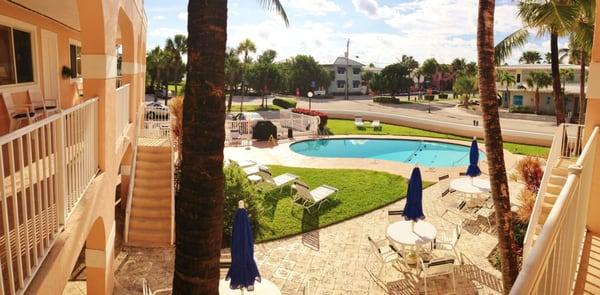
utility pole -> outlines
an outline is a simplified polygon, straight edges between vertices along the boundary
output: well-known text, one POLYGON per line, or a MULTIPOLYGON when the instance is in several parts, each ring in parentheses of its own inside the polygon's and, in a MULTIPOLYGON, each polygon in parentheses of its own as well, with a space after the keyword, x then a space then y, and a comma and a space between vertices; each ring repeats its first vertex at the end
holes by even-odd
POLYGON ((345 72, 346 76, 345 89, 345 100, 347 100, 349 99, 348 94, 349 96, 349 72, 348 74, 349 66, 349 47, 350 39, 347 40, 346 60, 346 67, 345 72))

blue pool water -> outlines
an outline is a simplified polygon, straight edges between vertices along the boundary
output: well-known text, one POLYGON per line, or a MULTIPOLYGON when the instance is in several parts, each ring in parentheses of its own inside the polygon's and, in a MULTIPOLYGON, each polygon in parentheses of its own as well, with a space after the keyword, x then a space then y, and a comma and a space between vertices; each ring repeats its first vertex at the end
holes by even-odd
MULTIPOLYGON (((469 147, 467 146, 439 142, 418 140, 386 139, 359 139, 350 138, 346 139, 324 139, 300 141, 291 145, 290 149, 295 152, 307 156, 315 157, 338 158, 366 158, 386 160, 414 164, 431 167, 446 167, 467 166, 469 163, 469 147)), ((485 154, 480 152, 480 161, 485 159, 485 154)))

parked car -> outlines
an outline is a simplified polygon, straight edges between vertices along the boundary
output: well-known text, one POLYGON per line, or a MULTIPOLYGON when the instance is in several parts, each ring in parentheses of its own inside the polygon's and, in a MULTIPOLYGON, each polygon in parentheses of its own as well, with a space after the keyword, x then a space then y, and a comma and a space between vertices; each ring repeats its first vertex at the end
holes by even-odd
POLYGON ((146 119, 151 120, 161 121, 165 121, 169 120, 169 108, 166 106, 160 103, 156 102, 151 102, 146 105, 145 111, 145 115, 146 119))
POLYGON ((256 125, 256 122, 260 121, 265 120, 259 113, 255 112, 243 112, 242 113, 238 113, 238 114, 233 116, 233 120, 245 120, 250 121, 252 122, 252 126, 256 125))

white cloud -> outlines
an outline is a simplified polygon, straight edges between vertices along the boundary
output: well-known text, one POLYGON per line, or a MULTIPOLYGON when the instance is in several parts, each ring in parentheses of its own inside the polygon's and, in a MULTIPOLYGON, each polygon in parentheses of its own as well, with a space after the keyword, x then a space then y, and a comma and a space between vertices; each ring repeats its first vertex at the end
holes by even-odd
POLYGON ((161 15, 157 15, 157 16, 152 17, 152 20, 165 20, 165 17, 161 15))
POLYGON ((149 32, 148 35, 152 36, 161 37, 168 38, 166 37, 171 37, 177 34, 185 34, 187 33, 175 28, 160 27, 149 32))
POLYGON ((285 8, 290 8, 301 11, 306 14, 313 15, 324 15, 328 13, 341 11, 341 7, 331 0, 286 0, 282 3, 285 8))
POLYGON ((185 11, 178 13, 177 18, 184 21, 188 21, 187 20, 188 13, 185 11))
POLYGON ((354 21, 353 20, 349 20, 347 21, 342 24, 342 28, 347 29, 351 28, 354 24, 354 21))
MULTIPOLYGON (((386 5, 380 6, 377 0, 351 0, 354 6, 356 11, 361 13, 371 18, 391 18, 398 15, 398 11, 386 5)), ((409 3, 404 3, 402 5, 406 5, 409 3)))

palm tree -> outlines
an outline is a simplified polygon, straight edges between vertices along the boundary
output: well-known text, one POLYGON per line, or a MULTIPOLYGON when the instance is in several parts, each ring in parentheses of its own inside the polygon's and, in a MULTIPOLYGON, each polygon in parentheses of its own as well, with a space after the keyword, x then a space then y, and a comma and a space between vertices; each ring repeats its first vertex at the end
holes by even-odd
POLYGON ((559 68, 559 60, 558 39, 566 34, 575 21, 579 10, 577 3, 580 0, 545 0, 541 1, 533 0, 524 0, 519 3, 518 14, 527 27, 518 30, 510 35, 499 43, 496 47, 496 57, 498 64, 508 57, 514 48, 521 47, 526 43, 529 37, 528 29, 536 29, 538 32, 538 36, 550 35, 552 76, 553 80, 554 104, 555 108, 557 125, 565 122, 565 117, 561 92, 561 82, 559 68))
POLYGON ((515 76, 510 73, 506 71, 497 71, 497 82, 499 82, 502 86, 506 86, 505 97, 507 102, 507 106, 510 110, 510 105, 511 103, 509 87, 515 84, 516 80, 515 76))
POLYGON ((237 50, 238 54, 242 54, 243 58, 242 59, 242 74, 241 72, 242 78, 241 91, 242 91, 241 95, 241 99, 240 112, 243 112, 243 105, 246 88, 246 74, 248 67, 252 62, 250 56, 249 58, 249 53, 256 53, 256 47, 254 43, 249 39, 247 38, 238 45, 237 50))
POLYGON ((160 46, 156 46, 156 47, 147 53, 146 58, 147 70, 150 74, 150 85, 154 88, 157 81, 160 85, 161 77, 161 72, 164 67, 164 63, 163 52, 160 46))
MULTIPOLYGON (((220 275, 219 264, 222 239, 224 192, 223 152, 225 135, 224 64, 226 47, 227 17, 227 0, 189 0, 188 5, 188 53, 187 76, 183 114, 182 152, 180 166, 181 171, 175 204, 176 234, 175 265, 173 280, 173 294, 196 294, 217 295, 220 275)), ((276 10, 287 23, 287 16, 278 0, 263 0, 263 6, 276 10)))
MULTIPOLYGON (((370 71, 371 70, 366 70, 361 73, 361 77, 364 82, 366 83, 367 87, 366 93, 368 96, 369 92, 369 86, 368 86, 370 81, 372 80, 374 76, 374 72, 370 71)), ((410 98, 410 93, 409 96, 410 98)))
POLYGON ((544 63, 549 64, 551 64, 552 60, 552 56, 551 52, 547 52, 546 54, 545 52, 544 59, 544 63))
POLYGON ((540 99, 539 90, 541 88, 546 88, 552 84, 552 79, 550 75, 544 72, 532 72, 526 77, 525 82, 529 88, 535 88, 535 94, 534 98, 535 104, 535 113, 538 114, 539 110, 540 99))
POLYGON ((574 70, 572 69, 560 69, 560 74, 562 82, 562 90, 564 94, 566 91, 566 82, 574 80, 575 76, 574 70))
POLYGON ((495 0, 479 0, 477 33, 478 69, 480 85, 479 89, 484 123, 484 135, 486 151, 488 159, 489 175, 495 211, 499 250, 501 262, 501 269, 504 288, 504 293, 508 294, 519 272, 516 255, 514 251, 515 240, 512 229, 512 219, 507 174, 504 160, 502 134, 501 130, 498 107, 498 101, 496 97, 496 88, 494 50, 494 20, 495 0))
POLYGON ((520 63, 531 64, 536 64, 541 62, 542 58, 539 52, 535 51, 524 51, 522 54, 521 58, 519 60, 520 63))
POLYGON ((225 85, 228 86, 229 92, 227 107, 227 112, 231 112, 232 103, 232 99, 238 85, 241 81, 241 62, 239 58, 235 49, 228 49, 225 55, 225 85))

